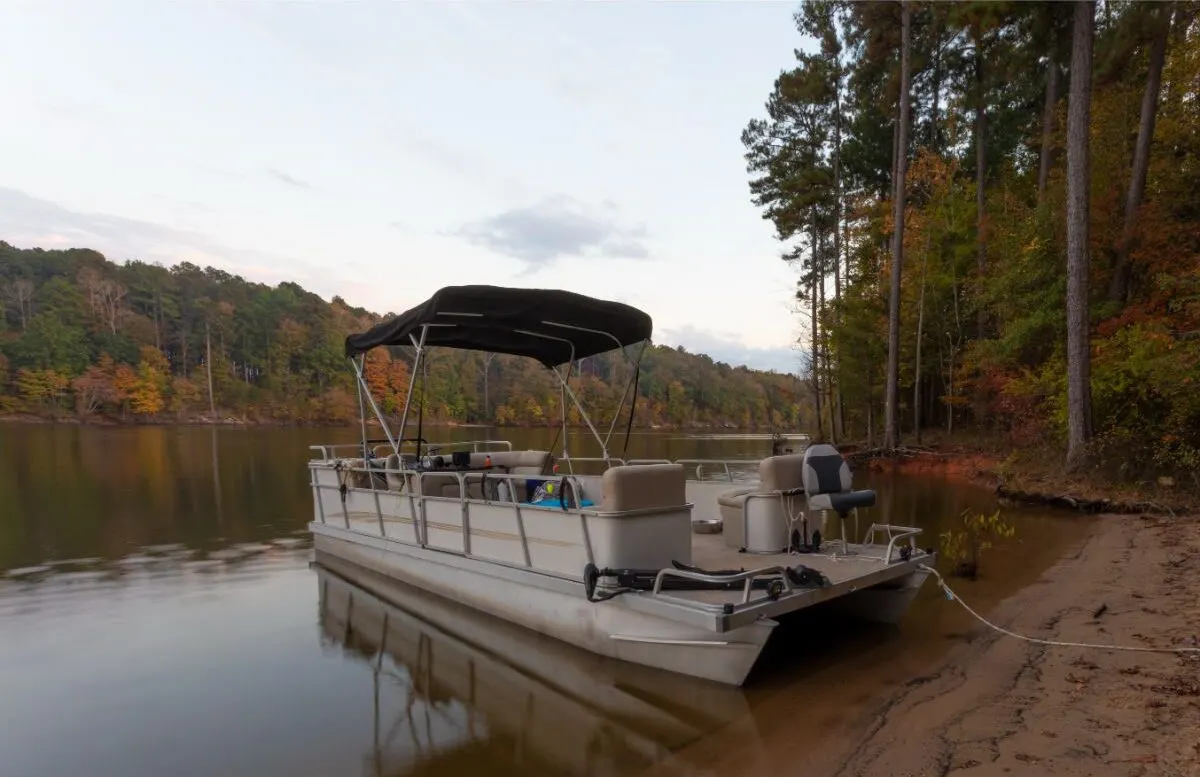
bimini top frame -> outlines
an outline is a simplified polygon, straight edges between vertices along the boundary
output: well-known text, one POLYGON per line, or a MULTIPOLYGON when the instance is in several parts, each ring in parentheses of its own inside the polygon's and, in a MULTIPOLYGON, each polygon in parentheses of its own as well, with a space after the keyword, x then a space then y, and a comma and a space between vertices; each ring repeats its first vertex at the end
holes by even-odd
MULTIPOLYGON (((367 446, 364 395, 379 421, 394 451, 398 453, 408 418, 409 408, 425 349, 433 346, 532 357, 553 372, 562 387, 563 453, 566 458, 566 400, 569 396, 602 448, 604 460, 609 458, 607 446, 631 386, 635 389, 628 417, 632 425, 641 358, 652 333, 652 317, 635 307, 562 290, 514 288, 485 285, 443 287, 423 303, 368 330, 345 338, 345 354, 351 361, 357 378, 365 455, 367 446), (607 435, 601 437, 569 384, 571 366, 579 360, 619 348, 626 359, 625 346, 643 344, 607 435), (364 373, 365 353, 378 346, 412 346, 416 353, 399 433, 395 438, 367 386, 364 373)), ((421 433, 417 430, 418 453, 421 433)))

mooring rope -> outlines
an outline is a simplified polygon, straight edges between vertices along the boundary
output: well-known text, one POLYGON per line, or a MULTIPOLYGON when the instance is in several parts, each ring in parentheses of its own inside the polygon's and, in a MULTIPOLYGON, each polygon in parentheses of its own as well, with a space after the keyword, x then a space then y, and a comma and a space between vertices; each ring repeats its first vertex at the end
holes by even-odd
POLYGON ((992 623, 973 609, 949 587, 939 572, 931 567, 922 564, 917 567, 936 576, 939 587, 945 592, 948 599, 956 601, 969 613, 983 624, 1000 633, 1021 640, 1042 645, 1136 652, 1169 653, 1200 653, 1200 647, 1150 647, 1098 644, 1042 639, 1019 634, 992 623))

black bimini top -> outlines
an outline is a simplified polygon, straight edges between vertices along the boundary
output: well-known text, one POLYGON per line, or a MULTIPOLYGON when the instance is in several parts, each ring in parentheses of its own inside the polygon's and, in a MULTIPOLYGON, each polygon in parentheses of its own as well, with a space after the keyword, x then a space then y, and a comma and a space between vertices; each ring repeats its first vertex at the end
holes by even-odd
POLYGON ((362 333, 348 336, 345 342, 346 357, 353 357, 379 346, 412 345, 410 335, 420 341, 422 327, 428 326, 424 345, 491 352, 530 357, 551 368, 566 363, 650 339, 653 324, 649 314, 628 305, 560 290, 511 288, 485 285, 443 287, 425 302, 362 333))

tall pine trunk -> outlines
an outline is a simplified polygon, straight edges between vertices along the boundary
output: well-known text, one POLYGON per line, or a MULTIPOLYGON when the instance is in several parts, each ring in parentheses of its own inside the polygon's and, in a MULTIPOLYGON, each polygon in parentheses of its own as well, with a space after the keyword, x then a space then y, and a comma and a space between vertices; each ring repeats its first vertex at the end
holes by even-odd
POLYGON ((930 250, 931 234, 927 230, 926 237, 926 243, 921 272, 921 283, 915 349, 915 371, 913 393, 913 421, 914 435, 917 443, 921 443, 921 407, 922 347, 927 268, 930 250))
POLYGON ((1089 134, 1095 0, 1076 0, 1074 12, 1071 75, 1069 99, 1067 137, 1067 300, 1068 468, 1075 469, 1086 462, 1086 448, 1091 438, 1090 367, 1088 307, 1090 176, 1090 145, 1089 134))
MULTIPOLYGON (((841 325, 841 275, 842 253, 841 227, 842 219, 841 138, 841 71, 839 62, 836 72, 835 87, 834 138, 833 158, 834 184, 835 189, 833 238, 834 244, 834 298, 836 314, 835 320, 837 324, 841 325)), ((834 400, 836 414, 834 438, 845 435, 845 418, 840 380, 835 378, 834 382, 835 392, 834 400)))
POLYGON ((1170 28, 1171 5, 1161 5, 1153 11, 1155 15, 1154 36, 1150 53, 1149 68, 1141 108, 1140 121, 1128 191, 1125 204, 1123 231, 1117 246, 1115 264, 1107 295, 1111 301, 1124 302, 1127 297, 1131 273, 1129 255, 1136 232, 1138 212, 1142 202, 1148 169, 1151 143, 1153 138, 1162 73, 1170 28))
POLYGON ((1047 78, 1043 116, 1042 136, 1037 189, 1039 201, 1043 198, 1048 181, 1049 173, 1052 164, 1055 109, 1059 98, 1059 86, 1061 78, 1061 73, 1056 56, 1052 54, 1047 71, 1047 78))
POLYGON ((909 91, 909 56, 911 25, 911 8, 908 0, 902 1, 901 83, 900 88, 893 199, 894 209, 894 230, 892 240, 892 260, 889 311, 888 372, 886 382, 884 448, 893 451, 898 443, 898 419, 899 335, 905 204, 906 155, 908 144, 908 128, 910 104, 909 91))
POLYGON ((818 259, 818 246, 816 220, 816 215, 814 211, 810 234, 811 244, 810 277, 811 291, 811 333, 810 370, 815 407, 815 412, 817 424, 817 441, 824 441, 823 415, 821 397, 820 372, 820 358, 818 320, 818 286, 819 282, 818 259))
MULTIPOLYGON (((986 270, 986 174, 987 170, 986 145, 987 128, 986 97, 984 69, 983 33, 981 28, 976 33, 974 71, 976 92, 975 131, 976 159, 977 251, 977 265, 980 284, 982 283, 986 270)), ((986 311, 981 303, 978 312, 978 331, 980 338, 984 337, 986 329, 986 311)))

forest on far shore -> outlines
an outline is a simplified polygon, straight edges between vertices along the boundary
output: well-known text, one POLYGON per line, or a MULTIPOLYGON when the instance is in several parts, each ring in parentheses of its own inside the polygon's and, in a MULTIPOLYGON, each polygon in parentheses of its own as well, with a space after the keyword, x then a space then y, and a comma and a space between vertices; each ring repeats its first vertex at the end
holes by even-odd
MULTIPOLYGON (((382 317, 335 298, 329 302, 289 281, 270 287, 219 270, 182 263, 169 268, 136 260, 118 265, 93 250, 19 249, 0 240, 0 413, 132 422, 238 419, 249 422, 340 423, 359 417, 354 378, 343 352, 344 337, 376 324, 382 317)), ((798 429, 813 418, 806 390, 795 376, 731 366, 679 348, 651 346, 646 350, 638 383, 637 427, 798 429)), ((552 424, 561 419, 560 388, 553 375, 531 359, 443 349, 427 350, 427 395, 415 392, 427 423, 552 424)), ((617 351, 577 362, 571 384, 593 423, 609 425, 633 370, 617 351)), ((401 411, 412 365, 411 348, 378 349, 368 355, 365 375, 385 413, 401 411)), ((568 399, 568 422, 583 423, 568 399)), ((627 423, 628 399, 620 423, 627 423)))

